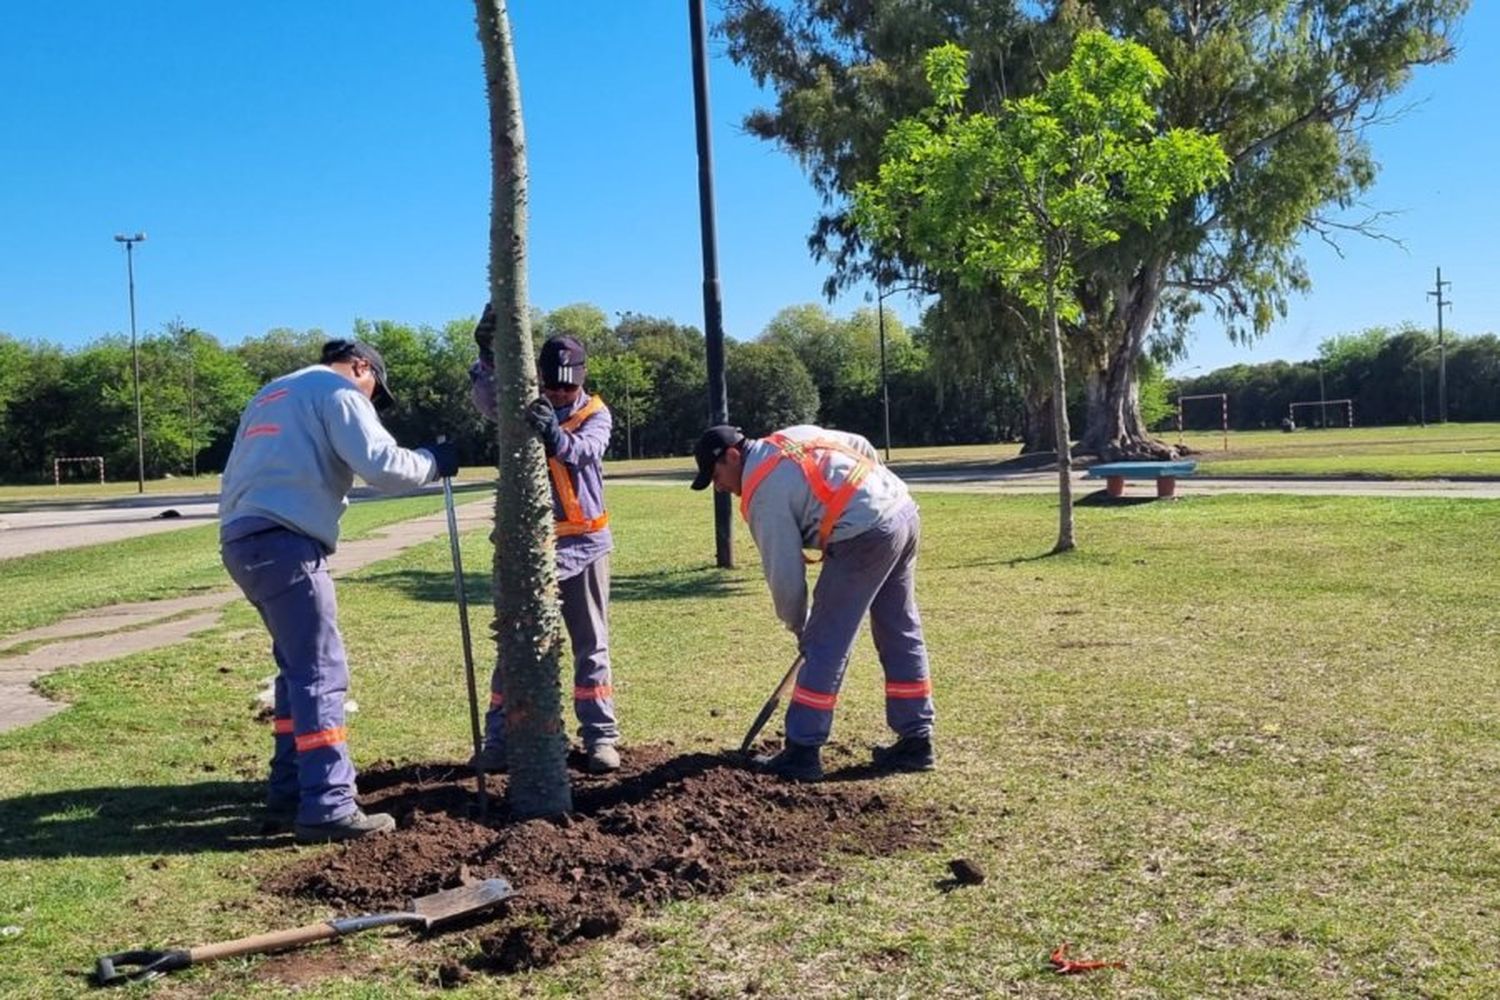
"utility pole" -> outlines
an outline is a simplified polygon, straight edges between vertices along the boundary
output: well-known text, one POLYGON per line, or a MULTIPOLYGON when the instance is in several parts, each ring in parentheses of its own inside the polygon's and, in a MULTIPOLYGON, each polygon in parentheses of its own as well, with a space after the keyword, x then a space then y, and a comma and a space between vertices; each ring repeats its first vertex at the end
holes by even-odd
POLYGON ((1444 289, 1453 283, 1443 281, 1440 266, 1436 270, 1435 290, 1426 293, 1428 297, 1436 299, 1439 360, 1438 377, 1438 415, 1439 423, 1446 423, 1448 412, 1446 401, 1446 352, 1443 322, 1443 313, 1445 308, 1451 308, 1452 301, 1444 298, 1444 289))
MULTIPOLYGON (((708 66, 704 4, 703 0, 688 0, 691 40, 697 146, 701 237, 704 275, 703 291, 710 422, 714 425, 728 424, 727 389, 724 366, 724 338, 716 240, 712 157, 709 115, 708 66)), ((733 568, 731 495, 714 491, 716 557, 718 568, 733 568)))
POLYGON ((878 279, 877 308, 877 319, 880 356, 880 372, 884 435, 884 461, 888 466, 890 462, 891 437, 890 422, 890 403, 888 385, 886 340, 884 310, 884 300, 887 293, 882 282, 878 279))
POLYGON ((127 263, 131 336, 131 345, 134 379, 134 396, 136 431, 138 483, 138 493, 144 494, 144 460, 142 411, 141 406, 139 357, 137 344, 133 268, 133 248, 136 243, 145 241, 147 237, 144 232, 138 232, 131 236, 115 234, 114 241, 124 244, 127 254, 127 263))

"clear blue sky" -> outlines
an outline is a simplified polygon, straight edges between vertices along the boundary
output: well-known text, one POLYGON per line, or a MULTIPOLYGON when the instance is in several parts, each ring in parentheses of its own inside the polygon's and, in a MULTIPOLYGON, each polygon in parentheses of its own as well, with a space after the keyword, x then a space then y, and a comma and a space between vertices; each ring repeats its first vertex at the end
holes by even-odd
MULTIPOLYGON (((177 317, 230 343, 280 325, 346 333, 355 317, 435 324, 476 311, 485 294, 489 187, 486 108, 470 3, 375 0, 360 4, 263 0, 250 4, 11 0, 0 45, 0 220, 0 332, 72 345, 127 328, 124 259, 113 233, 144 230, 149 238, 136 252, 138 325, 150 331, 177 317)), ((513 5, 531 165, 531 299, 543 309, 579 301, 701 324, 701 269, 686 3, 675 0, 524 0, 513 5)), ((1323 336, 1378 323, 1429 322, 1433 314, 1423 295, 1439 263, 1453 284, 1452 328, 1475 332, 1500 329, 1494 175, 1500 144, 1492 104, 1500 93, 1500 5, 1484 0, 1469 17, 1458 63, 1422 72, 1407 96, 1424 102, 1403 121, 1373 134, 1383 171, 1373 204, 1403 213, 1388 224, 1408 248, 1354 241, 1344 261, 1314 245, 1308 249, 1315 288, 1261 344, 1239 349, 1205 324, 1181 368, 1312 355, 1323 336)), ((749 79, 715 47, 711 83, 725 323, 730 336, 752 338, 782 306, 819 299, 824 269, 810 260, 804 244, 819 202, 792 158, 738 131, 743 112, 762 101, 749 79)), ((864 303, 856 293, 832 305, 841 315, 864 303)))

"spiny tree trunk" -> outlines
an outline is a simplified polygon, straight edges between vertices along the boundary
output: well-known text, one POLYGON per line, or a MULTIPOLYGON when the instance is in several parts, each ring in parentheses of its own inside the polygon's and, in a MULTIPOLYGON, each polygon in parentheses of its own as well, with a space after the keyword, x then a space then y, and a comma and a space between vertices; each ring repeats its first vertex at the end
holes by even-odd
POLYGON ((1059 534, 1053 553, 1060 553, 1072 550, 1075 546, 1073 505, 1071 487, 1071 459, 1066 398, 1066 383, 1063 346, 1056 304, 1056 268, 1054 259, 1047 264, 1047 297, 1046 320, 1050 336, 1053 372, 1052 386, 1054 423, 1059 484, 1059 534))
POLYGON ((509 767, 508 801, 513 814, 523 817, 560 815, 572 811, 571 789, 566 766, 567 738, 563 725, 560 680, 561 617, 558 604, 552 503, 544 451, 523 417, 524 406, 537 396, 526 282, 527 179, 520 95, 506 0, 476 0, 480 40, 484 55, 490 123, 493 195, 490 234, 491 299, 497 320, 494 342, 499 470, 494 535, 495 641, 502 671, 509 767))

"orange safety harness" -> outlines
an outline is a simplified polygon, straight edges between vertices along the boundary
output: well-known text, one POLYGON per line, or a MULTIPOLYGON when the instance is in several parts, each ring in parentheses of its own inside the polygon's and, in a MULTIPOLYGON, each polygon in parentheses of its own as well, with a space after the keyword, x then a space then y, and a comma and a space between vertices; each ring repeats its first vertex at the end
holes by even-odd
POLYGON ((758 465, 744 483, 740 508, 742 516, 749 523, 749 508, 753 495, 767 475, 784 459, 798 464, 814 496, 826 508, 819 527, 818 548, 820 552, 826 550, 832 532, 854 495, 873 467, 871 459, 836 441, 820 438, 800 442, 778 433, 764 439, 777 450, 758 465), (855 462, 837 488, 830 482, 827 474, 831 457, 836 452, 852 458, 855 462))
MULTIPOLYGON (((563 537, 587 534, 603 530, 608 524, 608 512, 602 510, 598 517, 586 518, 567 468, 559 459, 553 457, 548 459, 550 475, 564 513, 564 519, 555 522, 556 537, 563 537)), ((606 408, 600 396, 594 395, 584 406, 560 423, 562 430, 572 433, 594 414, 606 408)))

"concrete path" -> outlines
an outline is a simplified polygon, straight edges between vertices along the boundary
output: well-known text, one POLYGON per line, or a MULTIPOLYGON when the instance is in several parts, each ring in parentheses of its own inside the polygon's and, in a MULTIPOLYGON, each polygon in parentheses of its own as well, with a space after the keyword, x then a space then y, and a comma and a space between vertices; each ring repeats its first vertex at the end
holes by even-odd
MULTIPOLYGON (((216 592, 177 599, 109 606, 73 615, 58 622, 0 639, 0 732, 40 720, 66 707, 41 697, 30 687, 36 679, 59 668, 103 661, 165 647, 217 626, 225 606, 243 597, 232 586, 216 592)), ((397 554, 413 545, 446 535, 446 512, 388 525, 363 539, 344 542, 329 562, 336 577, 397 554)), ((460 505, 456 510, 461 532, 489 524, 494 507, 487 499, 460 505)))

